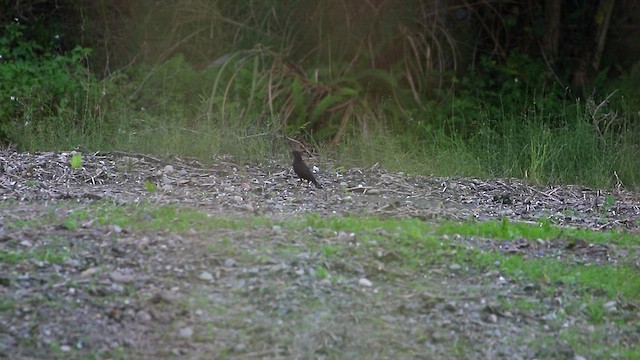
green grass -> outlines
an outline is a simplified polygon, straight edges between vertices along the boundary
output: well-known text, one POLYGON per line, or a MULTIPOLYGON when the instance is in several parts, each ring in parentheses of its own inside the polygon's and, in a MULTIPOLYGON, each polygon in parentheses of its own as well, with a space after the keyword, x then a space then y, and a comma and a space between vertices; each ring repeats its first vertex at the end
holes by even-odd
MULTIPOLYGON (((435 264, 452 260, 468 262, 472 266, 480 268, 496 268, 505 274, 519 279, 550 284, 559 282, 585 293, 599 293, 612 299, 618 296, 627 299, 640 298, 640 276, 630 265, 614 264, 587 266, 573 263, 569 260, 559 260, 550 258, 526 259, 518 255, 504 255, 496 252, 473 249, 457 249, 453 240, 442 240, 442 235, 475 236, 508 240, 517 238, 554 240, 560 237, 571 237, 583 239, 588 242, 613 243, 624 246, 637 245, 640 241, 637 235, 618 232, 600 232, 556 227, 547 222, 536 225, 503 221, 493 222, 445 223, 438 225, 427 224, 415 219, 389 219, 345 217, 323 218, 313 214, 293 219, 278 225, 292 230, 303 231, 310 227, 326 236, 340 231, 354 232, 359 240, 375 249, 389 247, 399 254, 405 267, 415 269, 426 264, 435 264), (380 229, 385 230, 387 234, 377 234, 380 229)), ((146 228, 168 228, 172 231, 185 231, 189 229, 206 230, 222 228, 238 229, 244 227, 269 227, 279 223, 265 218, 253 217, 238 219, 212 218, 203 213, 171 206, 143 210, 136 207, 134 216, 127 216, 124 211, 113 219, 123 225, 146 228), (148 220, 140 220, 143 214, 148 216, 148 220), (128 219, 126 224, 123 219, 128 219)), ((319 245, 316 250, 330 259, 345 250, 348 244, 319 245)))
POLYGON ((6 311, 12 311, 15 307, 15 301, 14 301, 10 299, 1 299, 0 302, 0 313, 2 313, 6 311))
MULTIPOLYGON (((98 218, 103 222, 136 229, 161 229, 176 232, 192 230, 203 231, 218 229, 270 228, 275 225, 304 234, 313 240, 313 236, 332 237, 339 232, 354 233, 359 242, 370 249, 389 248, 401 256, 403 266, 409 269, 416 269, 427 264, 435 264, 453 261, 466 262, 481 269, 495 268, 507 275, 528 281, 547 283, 563 283, 585 293, 601 293, 610 298, 618 296, 628 299, 640 298, 640 275, 626 263, 588 266, 573 263, 570 259, 560 260, 549 258, 525 258, 519 255, 505 255, 497 252, 474 249, 459 248, 454 240, 443 240, 442 235, 471 236, 505 241, 520 238, 529 240, 544 239, 550 241, 563 238, 578 238, 590 243, 616 244, 622 246, 637 246, 640 242, 638 234, 609 231, 603 232, 557 227, 546 221, 536 224, 501 221, 473 222, 448 222, 432 225, 416 219, 393 219, 345 217, 321 217, 317 215, 300 216, 283 223, 263 217, 236 218, 212 216, 195 210, 173 206, 160 206, 144 205, 136 207, 97 207, 98 218), (313 228, 315 235, 305 230, 313 228)), ((330 259, 348 250, 347 243, 317 244, 309 240, 308 247, 330 259)), ((232 246, 232 240, 227 240, 227 245, 232 246)), ((298 249, 288 249, 294 252, 298 249)))
POLYGON ((529 240, 544 239, 548 240, 563 239, 580 239, 594 243, 625 245, 640 245, 640 240, 637 234, 632 234, 622 231, 599 232, 582 229, 576 229, 554 226, 550 221, 544 220, 536 224, 511 222, 505 219, 500 221, 466 222, 467 223, 445 222, 438 225, 438 234, 446 234, 455 233, 464 236, 471 236, 502 239, 510 239, 523 238, 529 240))
POLYGON ((613 300, 619 296, 626 299, 632 299, 640 296, 640 275, 631 265, 616 265, 612 264, 587 266, 573 263, 569 260, 557 260, 552 258, 532 259, 527 259, 519 255, 504 255, 494 252, 486 252, 477 250, 472 253, 469 258, 471 262, 483 268, 497 268, 506 275, 520 280, 531 281, 546 284, 563 284, 581 292, 603 296, 613 300))
POLYGON ((25 260, 31 259, 50 264, 62 264, 68 257, 68 250, 60 249, 54 246, 47 246, 47 247, 33 251, 14 251, 0 250, 0 264, 16 264, 25 260))
MULTIPOLYGON (((637 234, 609 231, 595 231, 557 227, 546 221, 536 224, 501 221, 475 222, 447 222, 439 224, 429 224, 416 219, 390 219, 370 217, 321 217, 317 215, 298 216, 285 222, 258 216, 237 217, 213 216, 197 210, 171 205, 144 204, 137 206, 118 206, 106 204, 98 204, 79 210, 68 212, 66 218, 61 219, 68 229, 77 228, 79 220, 96 219, 99 224, 114 224, 125 228, 141 230, 160 230, 180 233, 193 230, 202 232, 220 229, 242 230, 271 228, 276 224, 286 231, 295 231, 306 240, 307 251, 313 251, 323 255, 327 260, 336 259, 343 255, 354 256, 368 256, 381 250, 391 250, 400 257, 399 262, 404 269, 420 272, 424 267, 453 262, 463 263, 479 270, 496 269, 508 276, 522 280, 546 284, 561 283, 580 293, 603 296, 610 300, 619 297, 626 299, 640 298, 640 275, 629 262, 623 259, 617 263, 588 266, 573 262, 569 256, 565 260, 546 257, 540 258, 526 258, 520 255, 508 255, 497 252, 478 249, 456 241, 453 235, 491 239, 502 241, 521 238, 529 240, 542 239, 549 240, 578 238, 590 243, 615 244, 621 246, 638 246, 640 238, 637 234), (317 237, 328 239, 337 238, 339 232, 354 233, 356 241, 363 245, 364 252, 353 252, 348 241, 318 242, 317 237)), ((15 263, 28 258, 59 264, 69 255, 65 246, 59 247, 65 241, 52 239, 52 245, 35 251, 1 251, 0 259, 4 263, 15 263)), ((226 251, 233 247, 233 238, 227 238, 217 245, 210 245, 210 251, 226 251)), ((291 252, 293 257, 299 249, 295 247, 288 249, 280 247, 280 251, 291 252)), ((46 214, 46 218, 50 220, 51 214, 46 214)), ((331 275, 322 273, 323 278, 331 275)))

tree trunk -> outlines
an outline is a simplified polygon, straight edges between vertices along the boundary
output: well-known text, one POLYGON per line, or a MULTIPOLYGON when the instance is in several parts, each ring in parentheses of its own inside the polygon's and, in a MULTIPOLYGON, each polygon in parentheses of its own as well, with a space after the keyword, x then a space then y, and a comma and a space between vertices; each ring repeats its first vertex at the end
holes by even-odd
POLYGON ((545 27, 544 48, 548 62, 552 64, 554 63, 557 57, 560 37, 560 24, 562 0, 545 0, 545 8, 544 6, 545 15, 544 19, 545 23, 545 27))

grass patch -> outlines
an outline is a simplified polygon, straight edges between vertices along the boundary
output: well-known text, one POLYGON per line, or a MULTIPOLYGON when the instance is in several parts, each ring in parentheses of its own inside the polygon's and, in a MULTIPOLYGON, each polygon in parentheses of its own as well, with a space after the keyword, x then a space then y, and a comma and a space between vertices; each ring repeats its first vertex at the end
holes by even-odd
POLYGON ((566 261, 548 258, 536 259, 527 259, 519 255, 508 256, 493 252, 487 252, 475 250, 470 259, 472 263, 482 268, 497 268, 506 275, 517 279, 546 284, 563 284, 581 292, 613 299, 620 297, 629 300, 640 297, 640 274, 629 265, 613 265, 587 266, 566 261))
MULTIPOLYGON (((307 237, 307 251, 316 251, 329 260, 351 253, 349 241, 319 242, 314 239, 337 237, 340 232, 353 233, 357 242, 361 244, 366 251, 353 256, 373 256, 380 251, 393 251, 399 258, 398 262, 407 270, 420 270, 427 266, 453 262, 464 263, 479 269, 498 269, 506 275, 519 279, 547 284, 561 283, 579 292, 609 299, 620 297, 624 299, 640 298, 640 274, 623 261, 618 264, 591 266, 573 263, 570 259, 562 260, 551 258, 527 258, 517 255, 507 255, 492 251, 483 251, 453 240, 453 235, 471 236, 495 239, 544 239, 551 240, 566 237, 572 237, 595 243, 612 243, 622 246, 636 246, 640 241, 637 235, 612 231, 602 232, 557 227, 546 221, 536 225, 506 221, 470 222, 447 222, 440 224, 429 224, 416 219, 387 219, 371 217, 321 217, 317 215, 298 216, 285 222, 258 216, 235 217, 225 216, 212 216, 201 211, 172 205, 160 206, 148 203, 137 206, 118 206, 103 204, 68 213, 64 223, 68 229, 76 228, 79 220, 95 218, 101 224, 113 224, 126 228, 142 230, 149 229, 177 232, 225 229, 238 230, 271 228, 276 225, 285 231, 294 231, 307 237)), ((68 252, 65 247, 51 246, 34 252, 11 251, 3 250, 0 254, 3 263, 15 263, 29 257, 50 263, 59 263, 65 260, 68 252)), ((228 238, 209 250, 214 251, 232 248, 234 240, 228 238)), ((329 277, 320 268, 319 277, 329 277)), ((280 250, 296 253, 298 248, 280 250)))
POLYGON ((68 258, 68 250, 60 249, 54 246, 48 246, 43 248, 31 251, 16 251, 0 250, 0 264, 16 264, 26 260, 32 259, 38 261, 50 264, 61 264, 68 258))
POLYGON ((202 231, 218 229, 242 229, 248 226, 269 225, 272 221, 262 217, 251 217, 244 219, 222 215, 218 216, 211 215, 201 211, 175 205, 155 205, 151 203, 145 203, 138 206, 117 206, 109 204, 103 204, 94 206, 89 210, 99 223, 105 225, 110 224, 119 226, 123 228, 164 230, 175 232, 183 232, 189 230, 198 230, 202 231))
POLYGON ((437 226, 437 232, 439 235, 450 234, 457 234, 463 236, 472 236, 488 238, 505 239, 510 239, 523 238, 528 240, 543 239, 550 240, 564 238, 573 238, 582 239, 589 243, 614 244, 627 246, 640 245, 640 238, 636 235, 621 231, 611 231, 603 232, 580 229, 575 229, 555 226, 550 222, 545 220, 536 224, 513 222, 504 219, 500 221, 466 222, 467 223, 453 222, 446 222, 442 223, 437 226))

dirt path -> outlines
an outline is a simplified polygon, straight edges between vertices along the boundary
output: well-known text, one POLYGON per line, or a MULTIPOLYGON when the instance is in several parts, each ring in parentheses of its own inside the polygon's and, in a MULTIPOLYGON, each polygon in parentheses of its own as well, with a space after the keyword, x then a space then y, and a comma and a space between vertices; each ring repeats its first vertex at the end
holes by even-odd
MULTIPOLYGON (((0 151, 0 296, 0 356, 11 358, 238 358, 423 358, 427 359, 480 358, 530 359, 537 358, 625 357, 615 353, 581 352, 579 344, 594 338, 605 338, 606 351, 638 342, 640 314, 635 303, 616 304, 625 325, 611 321, 594 326, 584 317, 567 315, 564 307, 580 303, 562 284, 549 294, 544 285, 518 282, 495 272, 478 273, 455 261, 418 264, 415 271, 408 271, 396 249, 382 243, 399 241, 397 232, 374 229, 352 232, 309 227, 303 230, 277 225, 299 214, 317 214, 321 217, 347 215, 372 215, 388 218, 416 218, 433 224, 445 220, 509 220, 535 223, 545 218, 560 226, 639 232, 640 197, 623 189, 609 192, 575 186, 538 188, 517 180, 485 180, 406 176, 374 168, 341 170, 332 163, 323 163, 319 178, 324 190, 299 185, 288 164, 275 162, 257 165, 240 165, 222 157, 212 166, 177 158, 162 160, 147 156, 116 153, 83 155, 83 167, 71 170, 69 153, 28 154, 0 151), (163 219, 150 209, 171 203, 205 213, 212 219, 236 219, 246 226, 197 227, 171 232, 162 227, 122 227, 113 223, 101 209, 122 207, 137 222, 163 219), (537 303, 530 312, 516 312, 504 307, 505 300, 537 303), (570 328, 575 342, 562 336, 570 328), (336 250, 340 256, 326 256, 336 250)), ((613 254, 610 247, 580 247, 580 256, 595 264, 637 255, 637 248, 623 249, 613 254)), ((493 239, 455 238, 454 246, 497 249, 493 239)), ((565 243, 542 243, 542 247, 556 259, 571 255, 565 243)), ((521 253, 540 251, 514 242, 511 246, 521 253)))

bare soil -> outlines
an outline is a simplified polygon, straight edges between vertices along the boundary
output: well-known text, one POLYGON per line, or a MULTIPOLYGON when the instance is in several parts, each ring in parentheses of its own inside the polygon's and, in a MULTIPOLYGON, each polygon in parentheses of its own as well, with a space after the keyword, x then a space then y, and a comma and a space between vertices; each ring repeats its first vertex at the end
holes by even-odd
MULTIPOLYGON (((604 320, 593 323, 587 309, 574 309, 584 302, 569 284, 524 283, 495 271, 480 272, 466 264, 450 263, 427 264, 409 272, 393 248, 370 241, 371 235, 393 238, 395 234, 376 229, 358 232, 333 232, 310 228, 300 233, 281 226, 250 226, 234 229, 167 231, 172 228, 122 228, 103 219, 99 206, 177 205, 207 213, 212 218, 254 219, 257 215, 282 222, 301 214, 317 214, 321 217, 345 215, 414 218, 433 223, 448 220, 508 220, 536 223, 544 218, 559 226, 600 230, 625 230, 636 234, 640 228, 640 196, 620 186, 610 191, 574 186, 537 187, 515 179, 490 180, 417 176, 386 172, 378 167, 343 169, 324 161, 317 176, 323 190, 299 183, 288 162, 276 161, 259 164, 235 164, 232 158, 219 157, 208 167, 192 159, 160 159, 139 154, 109 153, 83 154, 82 168, 70 168, 71 153, 20 153, 6 149, 0 153, 0 357, 18 359, 73 358, 162 358, 217 359, 221 358, 386 359, 408 358, 429 359, 574 359, 625 358, 624 351, 638 346, 640 315, 637 302, 621 299, 606 299, 604 320), (338 257, 323 256, 322 247, 335 245, 345 249, 338 257), (69 213, 82 211, 88 215, 69 224, 69 213), (504 305, 517 302, 533 304, 529 310, 504 305)), ((639 268, 638 247, 621 247, 564 239, 536 242, 452 236, 443 237, 453 252, 473 248, 531 257, 566 259, 595 266, 623 262, 639 268)), ((143 215, 136 221, 154 221, 143 215)))

